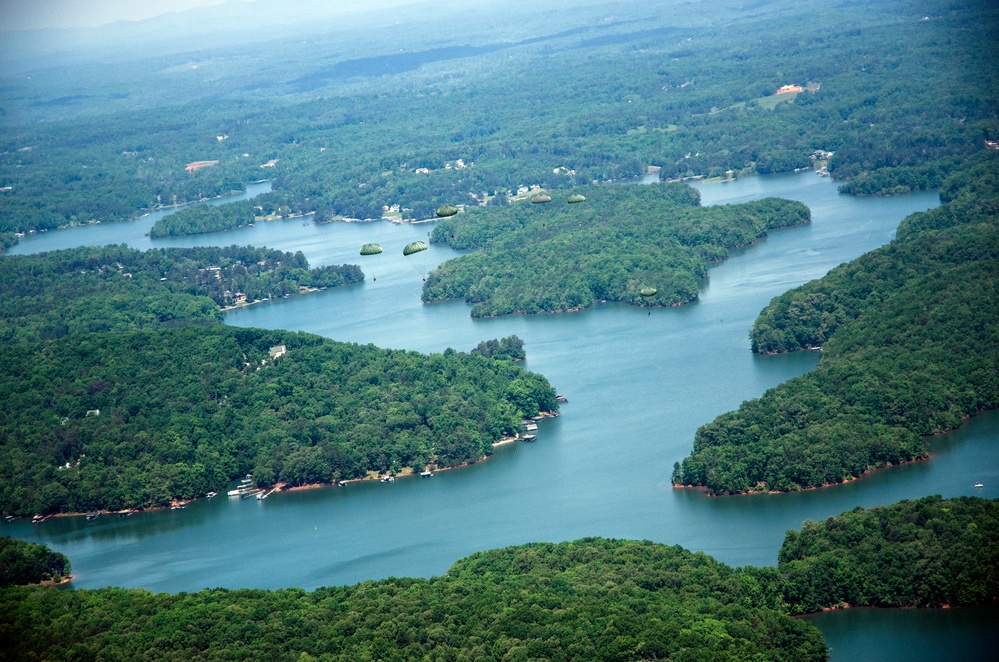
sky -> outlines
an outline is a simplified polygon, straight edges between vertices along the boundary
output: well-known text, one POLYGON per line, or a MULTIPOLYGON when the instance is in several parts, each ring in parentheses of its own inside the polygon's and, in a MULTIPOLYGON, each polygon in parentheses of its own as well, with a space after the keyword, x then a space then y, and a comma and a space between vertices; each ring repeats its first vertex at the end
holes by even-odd
POLYGON ((225 0, 0 0, 0 31, 24 30, 50 28, 76 28, 93 27, 122 20, 135 21, 150 18, 164 14, 199 7, 222 4, 225 0))

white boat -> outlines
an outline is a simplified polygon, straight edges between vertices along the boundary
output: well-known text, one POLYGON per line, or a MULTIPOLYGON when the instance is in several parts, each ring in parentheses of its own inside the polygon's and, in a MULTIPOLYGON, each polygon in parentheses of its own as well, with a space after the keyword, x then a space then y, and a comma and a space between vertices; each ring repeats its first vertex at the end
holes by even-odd
POLYGON ((427 471, 421 472, 420 475, 422 477, 432 477, 433 475, 432 471, 427 471))
POLYGON ((210 499, 216 496, 217 494, 217 492, 213 491, 211 491, 206 494, 206 497, 210 499))
POLYGON ((228 490, 227 495, 231 497, 234 496, 240 496, 240 494, 244 491, 241 489, 228 490))
POLYGON ((983 484, 979 482, 974 485, 975 488, 982 488, 983 486, 983 484))
POLYGON ((393 476, 385 476, 381 478, 381 482, 384 483, 391 483, 395 480, 393 476))
POLYGON ((535 431, 539 428, 536 424, 532 423, 527 425, 526 424, 525 429, 528 431, 535 431))
POLYGON ((528 434, 521 439, 526 442, 532 442, 536 440, 538 435, 528 434))

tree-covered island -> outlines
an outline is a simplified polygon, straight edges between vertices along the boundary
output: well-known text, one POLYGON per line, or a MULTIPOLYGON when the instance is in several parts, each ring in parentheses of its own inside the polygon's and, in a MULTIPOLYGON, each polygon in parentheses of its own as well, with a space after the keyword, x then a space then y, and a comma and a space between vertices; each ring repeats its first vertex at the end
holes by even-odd
POLYGON ((956 428, 975 412, 999 406, 999 184, 999 153, 986 149, 967 168, 948 179, 941 192, 943 206, 905 218, 892 242, 774 299, 761 314, 751 333, 754 351, 775 352, 821 346, 822 360, 814 371, 775 388, 697 430, 692 454, 674 466, 673 484, 703 486, 712 494, 797 490, 844 482, 870 470, 928 457, 924 436, 956 428))
POLYGON ((585 197, 582 203, 568 204, 569 194, 559 195, 546 204, 532 204, 526 201, 506 206, 485 206, 443 220, 433 229, 432 241, 445 242, 456 248, 478 250, 442 264, 430 274, 424 287, 423 301, 461 299, 471 304, 473 317, 577 310, 602 300, 649 306, 679 305, 694 300, 710 263, 726 258, 730 249, 754 242, 773 229, 808 223, 811 212, 801 203, 773 198, 736 205, 699 207, 699 192, 684 184, 674 183, 645 186, 593 186, 580 188, 573 194, 585 197))
POLYGON ((77 659, 93 657, 152 660, 190 658, 209 660, 255 659, 340 660, 480 659, 485 660, 623 660, 644 659, 800 662, 827 660, 828 651, 817 628, 793 615, 846 606, 958 606, 993 603, 999 596, 999 510, 994 500, 927 498, 868 510, 860 509, 788 532, 775 567, 732 568, 704 554, 652 542, 589 538, 563 543, 537 543, 476 553, 458 561, 442 576, 429 579, 391 578, 342 587, 269 591, 211 589, 175 595, 114 588, 62 591, 38 587, 0 587, 0 653, 7 659, 77 659))

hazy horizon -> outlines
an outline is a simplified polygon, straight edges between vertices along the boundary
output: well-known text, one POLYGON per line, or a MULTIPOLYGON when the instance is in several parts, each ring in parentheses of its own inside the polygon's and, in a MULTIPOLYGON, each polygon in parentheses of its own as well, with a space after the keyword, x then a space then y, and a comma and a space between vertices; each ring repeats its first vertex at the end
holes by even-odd
MULTIPOLYGON (((195 10, 212 9, 230 10, 237 14, 243 5, 259 5, 262 9, 269 0, 131 0, 124 2, 117 0, 0 0, 0 32, 15 32, 53 29, 66 30, 82 30, 126 22, 134 23, 195 10)), ((371 11, 402 4, 411 4, 416 0, 342 0, 333 5, 306 0, 284 0, 279 7, 294 15, 304 9, 322 15, 330 15, 363 11, 371 11)))

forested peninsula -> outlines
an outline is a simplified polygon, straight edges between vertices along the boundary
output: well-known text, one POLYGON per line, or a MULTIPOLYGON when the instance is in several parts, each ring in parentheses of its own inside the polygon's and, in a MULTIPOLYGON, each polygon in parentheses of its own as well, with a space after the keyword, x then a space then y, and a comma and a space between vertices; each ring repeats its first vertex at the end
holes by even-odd
POLYGON ((153 328, 163 325, 221 322, 221 308, 318 289, 361 282, 364 276, 358 266, 348 265, 311 268, 303 254, 239 246, 155 249, 143 251, 115 245, 103 247, 84 247, 25 256, 0 256, 0 340, 9 343, 52 339, 71 334, 153 328))
POLYGON ((943 206, 905 218, 892 243, 833 270, 826 276, 777 297, 763 312, 751 331, 754 350, 776 352, 821 345, 822 361, 813 372, 788 382, 697 430, 692 454, 674 466, 673 484, 703 486, 712 494, 795 490, 839 483, 878 468, 928 457, 923 436, 956 428, 966 418, 981 410, 999 407, 999 275, 999 153, 986 149, 961 172, 950 177, 942 189, 943 206))
POLYGON ((252 472, 258 485, 327 483, 406 468, 449 467, 475 461, 491 453, 493 443, 516 433, 524 417, 558 409, 555 393, 544 377, 525 371, 513 362, 453 351, 429 355, 335 342, 312 334, 232 328, 219 325, 86 334, 19 346, 0 358, 0 489, 0 511, 15 514, 77 512, 157 506, 219 490, 236 477, 252 472))
POLYGON ((276 591, 211 589, 175 595, 123 589, 60 591, 42 588, 7 587, 0 590, 0 652, 8 659, 77 659, 97 654, 128 659, 324 659, 328 660, 483 659, 619 660, 646 659, 797 662, 828 659, 827 649, 816 627, 791 616, 820 609, 850 605, 915 606, 969 605, 993 602, 999 597, 999 513, 995 502, 972 497, 948 500, 932 497, 864 511, 860 509, 788 532, 776 567, 734 569, 704 554, 650 542, 590 538, 564 543, 537 543, 477 553, 456 562, 444 576, 428 579, 394 578, 308 592, 296 588, 276 591))
POLYGON ((310 268, 303 255, 249 247, 134 250, 121 245, 0 258, 0 336, 10 349, 0 360, 0 513, 25 515, 154 507, 220 490, 230 481, 252 471, 259 485, 328 483, 380 473, 461 465, 490 455, 493 443, 517 432, 522 418, 557 409, 554 390, 543 377, 527 372, 510 360, 524 358, 523 343, 516 337, 485 342, 468 354, 451 350, 432 356, 336 342, 307 334, 230 328, 221 325, 220 307, 356 282, 364 277, 355 265, 310 268))
POLYGON ((811 212, 801 203, 773 198, 736 205, 699 207, 699 192, 685 184, 675 183, 644 186, 591 186, 573 190, 585 200, 569 205, 567 193, 541 205, 525 201, 507 206, 486 206, 444 219, 434 229, 431 240, 476 252, 450 260, 431 272, 424 287, 423 300, 429 302, 460 298, 472 305, 472 317, 574 310, 590 307, 596 301, 615 301, 647 306, 671 306, 694 300, 710 263, 726 258, 729 249, 752 243, 772 229, 808 223, 811 212))
POLYGON ((50 549, 44 545, 19 540, 0 535, 0 587, 14 585, 40 584, 44 582, 61 583, 70 577, 71 565, 67 556, 50 549))

